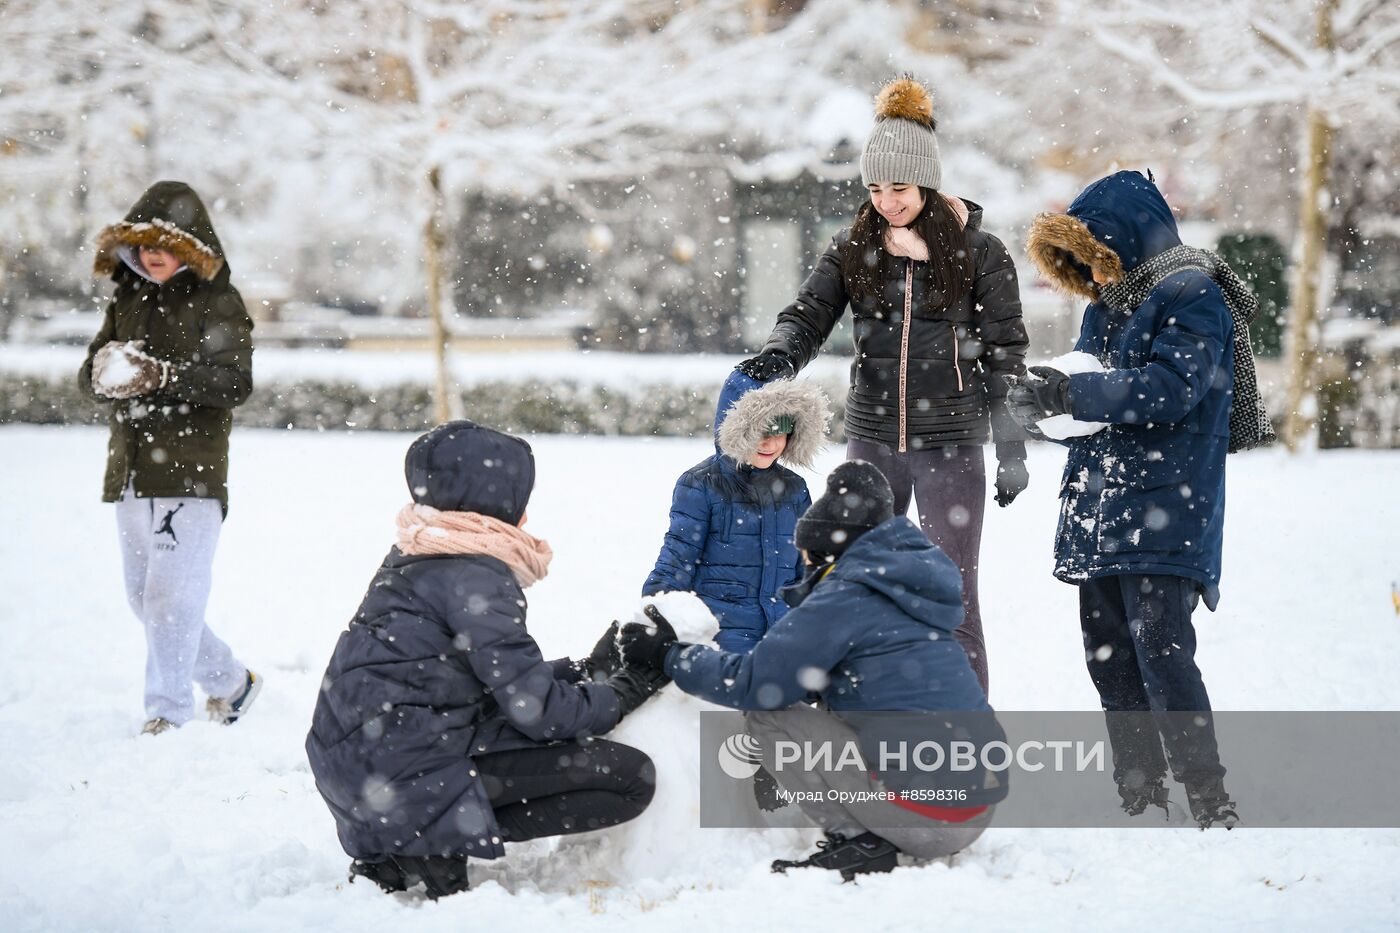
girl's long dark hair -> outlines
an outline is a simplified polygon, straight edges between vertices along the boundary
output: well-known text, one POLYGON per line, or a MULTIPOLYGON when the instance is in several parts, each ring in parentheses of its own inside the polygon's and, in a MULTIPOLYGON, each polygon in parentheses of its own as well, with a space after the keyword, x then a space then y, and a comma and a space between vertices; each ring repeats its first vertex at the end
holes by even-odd
MULTIPOLYGON (((925 205, 909 226, 928 245, 929 257, 931 312, 950 306, 962 300, 973 286, 974 268, 964 229, 956 213, 937 190, 920 187, 925 205)), ((872 295, 882 300, 882 283, 889 281, 895 257, 883 248, 884 238, 890 223, 875 209, 872 201, 867 200, 857 212, 848 241, 841 255, 842 271, 852 302, 872 295)))

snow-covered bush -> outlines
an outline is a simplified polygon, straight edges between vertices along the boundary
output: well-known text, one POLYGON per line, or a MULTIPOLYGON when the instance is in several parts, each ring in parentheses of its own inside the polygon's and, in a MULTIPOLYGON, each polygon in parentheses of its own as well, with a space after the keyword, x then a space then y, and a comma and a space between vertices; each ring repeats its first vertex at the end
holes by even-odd
MULTIPOLYGON (((462 388, 462 412, 472 419, 513 433, 652 436, 705 436, 711 432, 715 391, 711 385, 639 384, 625 388, 566 380, 553 381, 534 380, 523 382, 492 381, 462 388)), ((248 402, 234 410, 235 424, 251 427, 326 430, 423 430, 432 425, 432 396, 428 386, 409 382, 370 387, 350 382, 304 380, 296 382, 260 382, 248 402)), ((99 424, 106 420, 107 406, 78 389, 76 378, 0 372, 0 423, 69 424, 99 424)), ((833 440, 840 441, 840 413, 838 409, 833 440)))

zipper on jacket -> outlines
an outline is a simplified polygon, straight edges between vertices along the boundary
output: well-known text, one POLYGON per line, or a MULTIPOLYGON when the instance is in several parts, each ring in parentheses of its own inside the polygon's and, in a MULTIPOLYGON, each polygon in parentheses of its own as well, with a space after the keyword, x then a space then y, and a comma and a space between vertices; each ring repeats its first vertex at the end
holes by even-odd
POLYGON ((907 387, 908 353, 912 315, 912 299, 913 259, 906 259, 904 311, 899 369, 899 421, 898 452, 907 452, 907 387))
POLYGON ((964 391, 964 385, 963 378, 960 367, 960 355, 956 325, 950 322, 950 328, 952 329, 953 347, 953 358, 957 380, 957 387, 959 392, 964 391))

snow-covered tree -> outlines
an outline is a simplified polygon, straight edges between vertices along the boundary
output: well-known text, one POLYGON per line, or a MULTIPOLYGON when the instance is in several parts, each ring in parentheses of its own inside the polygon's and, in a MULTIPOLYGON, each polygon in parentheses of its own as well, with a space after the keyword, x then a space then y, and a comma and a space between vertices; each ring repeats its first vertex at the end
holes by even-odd
POLYGON ((1284 440, 1295 451, 1312 429, 1319 307, 1326 301, 1324 274, 1329 214, 1338 202, 1330 181, 1339 134, 1374 132, 1374 127, 1400 125, 1400 7, 1389 0, 1186 0, 1167 5, 1139 0, 1110 0, 1104 3, 1063 0, 1056 11, 1062 29, 1088 38, 1101 53, 1107 53, 1106 70, 1125 69, 1189 108, 1195 120, 1245 120, 1255 115, 1296 116, 1297 140, 1290 145, 1299 181, 1295 227, 1295 276, 1288 336, 1290 368, 1284 440))
MULTIPOLYGON (((846 57, 884 58, 850 25, 858 15, 875 31, 906 11, 883 3, 755 3, 750 0, 479 0, 470 4, 409 0, 388 4, 359 0, 279 0, 275 2, 131 0, 89 2, 20 0, 6 5, 7 56, 0 72, 0 130, 13 157, 0 168, 11 201, 91 190, 83 177, 95 160, 122 168, 101 173, 114 193, 97 210, 62 210, 82 240, 156 174, 181 174, 227 205, 244 233, 285 242, 313 233, 340 243, 338 260, 362 276, 407 278, 408 262, 385 262, 386 254, 417 258, 441 344, 446 341, 446 236, 455 206, 469 190, 525 195, 545 188, 565 200, 590 182, 741 164, 783 148, 811 146, 803 124, 822 97, 839 85, 846 57), (54 174, 47 184, 32 184, 41 172, 54 174)), ((289 245, 266 265, 296 274, 300 257, 289 245)), ((50 214, 41 204, 26 214, 38 225, 50 214)), ((392 296, 396 282, 387 281, 375 291, 392 296)))

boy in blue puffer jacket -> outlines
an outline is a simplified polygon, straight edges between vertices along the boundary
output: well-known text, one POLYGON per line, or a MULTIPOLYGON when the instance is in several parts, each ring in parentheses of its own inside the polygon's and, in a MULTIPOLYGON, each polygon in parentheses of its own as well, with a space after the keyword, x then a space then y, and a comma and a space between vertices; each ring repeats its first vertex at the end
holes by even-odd
POLYGON ((773 862, 774 871, 820 867, 846 876, 893 870, 900 850, 918 858, 937 858, 962 850, 979 838, 1010 787, 1006 779, 983 768, 929 770, 888 761, 884 751, 928 741, 1004 742, 1005 738, 955 632, 963 619, 961 575, 954 563, 907 517, 894 515, 894 495, 885 477, 869 462, 848 460, 829 474, 826 491, 799 521, 794 538, 809 566, 805 579, 782 594, 793 609, 746 654, 679 642, 672 627, 657 613, 649 626, 629 622, 618 635, 625 663, 662 667, 683 692, 745 713, 746 726, 762 751, 763 765, 797 800, 800 810, 828 833, 811 858, 773 862), (775 757, 778 745, 808 749, 858 747, 863 767, 782 766, 775 757), (815 692, 818 705, 801 702, 815 692))
POLYGON ((747 652, 787 610, 777 591, 801 579, 803 563, 792 540, 797 521, 812 502, 804 479, 777 460, 808 469, 824 441, 831 414, 824 392, 810 383, 780 380, 763 385, 736 369, 728 376, 719 398, 715 420, 716 453, 683 473, 676 482, 668 529, 659 556, 641 591, 644 597, 667 591, 694 591, 720 623, 716 642, 727 651, 747 652))

